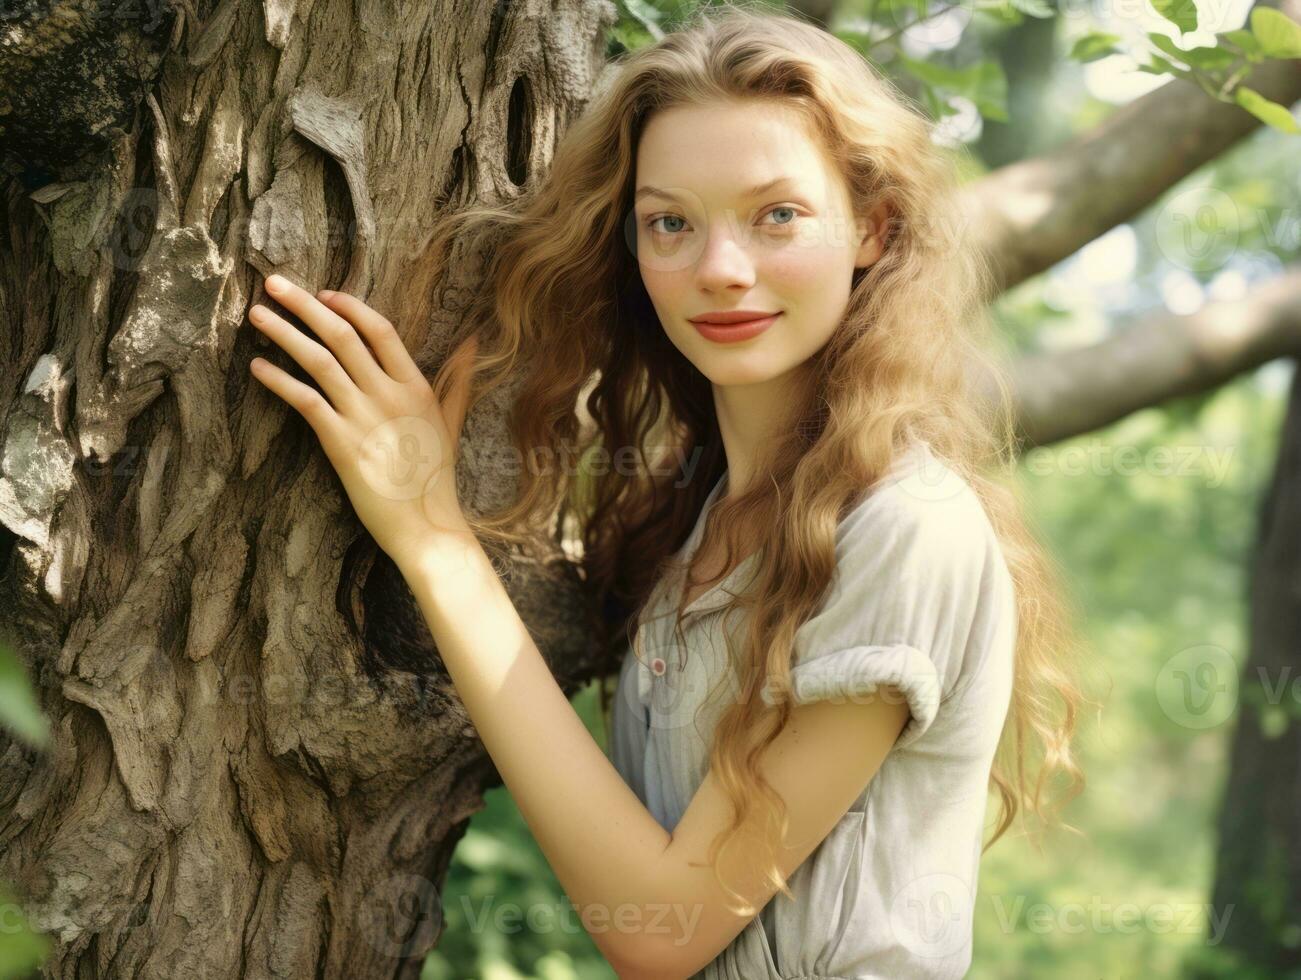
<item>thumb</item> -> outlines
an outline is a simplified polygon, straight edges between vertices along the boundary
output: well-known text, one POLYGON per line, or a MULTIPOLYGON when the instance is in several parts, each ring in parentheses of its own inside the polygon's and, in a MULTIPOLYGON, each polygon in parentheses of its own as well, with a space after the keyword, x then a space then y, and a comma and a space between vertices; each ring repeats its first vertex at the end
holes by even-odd
POLYGON ((449 358, 449 378, 448 393, 442 404, 443 415, 452 438, 452 453, 456 453, 466 414, 469 398, 473 364, 478 348, 478 335, 472 335, 463 342, 449 358))

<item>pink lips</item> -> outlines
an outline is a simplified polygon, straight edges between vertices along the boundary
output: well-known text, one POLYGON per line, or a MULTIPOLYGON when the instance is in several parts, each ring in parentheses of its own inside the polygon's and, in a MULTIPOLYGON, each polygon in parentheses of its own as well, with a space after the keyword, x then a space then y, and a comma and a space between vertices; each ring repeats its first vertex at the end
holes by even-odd
POLYGON ((768 329, 782 313, 777 313, 755 319, 742 320, 737 322, 723 323, 707 322, 703 320, 691 320, 694 327, 707 339, 714 342, 725 343, 739 342, 753 338, 768 329))

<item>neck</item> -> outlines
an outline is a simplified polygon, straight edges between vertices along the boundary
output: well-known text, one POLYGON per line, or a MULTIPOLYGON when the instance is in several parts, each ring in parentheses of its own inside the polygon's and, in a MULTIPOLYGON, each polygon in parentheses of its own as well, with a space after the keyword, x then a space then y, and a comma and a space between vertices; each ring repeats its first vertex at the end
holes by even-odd
POLYGON ((724 491, 720 497, 744 493, 753 478, 762 446, 771 442, 790 422, 791 407, 796 403, 800 368, 755 384, 712 385, 715 409, 727 463, 724 491))

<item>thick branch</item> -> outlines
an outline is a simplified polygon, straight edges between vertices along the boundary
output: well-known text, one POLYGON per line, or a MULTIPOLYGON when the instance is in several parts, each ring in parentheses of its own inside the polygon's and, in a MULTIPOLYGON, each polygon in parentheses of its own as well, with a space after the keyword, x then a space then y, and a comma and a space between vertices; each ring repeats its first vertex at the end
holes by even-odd
POLYGON ((1020 357, 1012 369, 1017 418, 1024 448, 1050 443, 1103 427, 1141 408, 1173 398, 1210 390, 1230 379, 1274 359, 1301 353, 1301 265, 1294 265, 1283 275, 1261 285, 1244 299, 1212 303, 1190 315, 1155 314, 1129 326, 1102 342, 1073 350, 1020 357))

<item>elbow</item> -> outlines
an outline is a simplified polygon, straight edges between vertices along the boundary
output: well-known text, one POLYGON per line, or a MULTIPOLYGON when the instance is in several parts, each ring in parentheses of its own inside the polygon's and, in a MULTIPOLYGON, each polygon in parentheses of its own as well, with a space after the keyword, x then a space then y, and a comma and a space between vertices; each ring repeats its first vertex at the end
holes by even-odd
POLYGON ((683 961, 682 949, 668 950, 660 937, 632 934, 627 934, 613 956, 607 957, 619 980, 688 980, 699 971, 683 961))
POLYGON ((612 964, 616 976, 621 980, 689 980, 691 974, 679 969, 660 964, 633 964, 626 962, 618 965, 612 964))

